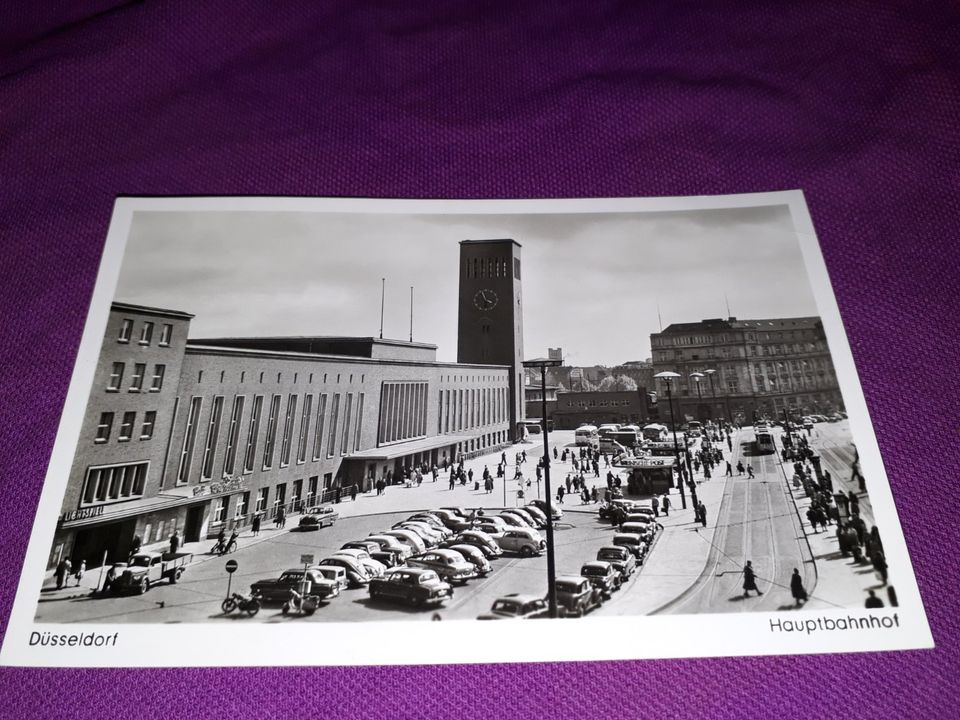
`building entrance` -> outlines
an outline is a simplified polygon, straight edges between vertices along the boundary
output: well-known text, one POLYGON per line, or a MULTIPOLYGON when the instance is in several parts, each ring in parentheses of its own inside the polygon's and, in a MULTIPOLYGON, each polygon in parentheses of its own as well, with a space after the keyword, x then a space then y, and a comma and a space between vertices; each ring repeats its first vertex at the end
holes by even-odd
POLYGON ((186 543, 199 541, 202 525, 204 513, 204 505, 200 504, 189 508, 188 507, 183 535, 183 541, 186 543))
POLYGON ((79 567, 80 562, 85 561, 88 568, 100 567, 104 560, 105 553, 107 563, 126 561, 136 524, 135 518, 125 521, 90 527, 81 529, 76 532, 71 559, 73 568, 79 567))

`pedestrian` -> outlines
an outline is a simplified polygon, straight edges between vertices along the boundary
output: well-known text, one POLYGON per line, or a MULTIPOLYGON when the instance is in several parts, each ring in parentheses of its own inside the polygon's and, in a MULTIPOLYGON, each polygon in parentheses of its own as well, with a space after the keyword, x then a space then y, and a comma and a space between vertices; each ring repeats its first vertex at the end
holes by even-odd
POLYGON ((888 568, 883 551, 874 551, 873 566, 876 571, 879 575, 883 585, 886 585, 888 580, 888 568))
POLYGON ((806 514, 814 533, 819 533, 818 524, 818 512, 816 506, 810 506, 807 511, 806 514))
POLYGON ((170 538, 169 545, 171 554, 175 554, 178 550, 181 544, 180 537, 176 528, 170 538))
POLYGON ((351 487, 351 501, 355 501, 356 500, 357 492, 357 485, 354 483, 351 487))
POLYGON ((105 576, 103 586, 101 589, 101 594, 105 595, 109 593, 117 576, 117 566, 112 564, 105 576))
POLYGON ((590 495, 591 497, 591 502, 593 503, 597 503, 598 501, 598 492, 596 486, 592 486, 590 495))
POLYGON ((807 601, 808 595, 804 587, 802 578, 798 569, 794 567, 790 582, 791 593, 798 607, 807 601))
POLYGON ((570 492, 572 487, 573 481, 570 474, 568 474, 565 479, 566 491, 568 493, 570 492))
POLYGON ((554 446, 553 451, 553 456, 554 460, 557 460, 558 458, 558 451, 556 447, 557 446, 554 446))
POLYGON ((261 523, 261 516, 259 512, 254 515, 252 520, 251 527, 253 536, 255 537, 259 535, 261 523))
POLYGON ((335 495, 335 502, 337 503, 341 503, 341 498, 342 488, 339 484, 336 486, 335 495))
POLYGON ((704 503, 700 500, 698 507, 699 520, 702 526, 705 527, 707 526, 707 511, 704 503))
POLYGON ((76 586, 79 586, 80 584, 86 568, 86 564, 85 560, 81 560, 81 561, 74 576, 76 581, 76 586))
POLYGON ((278 529, 282 528, 285 522, 285 512, 282 506, 278 508, 275 517, 275 528, 278 529))
POLYGON ((559 504, 563 504, 563 499, 565 492, 564 487, 562 486, 558 488, 557 493, 557 499, 559 504))
POLYGON ((527 461, 527 456, 525 450, 521 452, 521 461, 522 463, 526 463, 527 461))
POLYGON ((451 472, 449 479, 449 490, 454 490, 455 486, 455 476, 453 472, 451 472))
POLYGON ((865 602, 865 608, 870 609, 874 609, 883 608, 884 606, 883 600, 876 596, 874 590, 868 590, 868 597, 865 602))
POLYGON ((732 466, 731 464, 728 459, 728 461, 726 461, 726 474, 725 472, 726 477, 731 477, 732 475, 732 466))
POLYGON ((130 556, 134 555, 140 551, 142 545, 142 541, 139 535, 134 535, 130 547, 130 556))
POLYGON ((754 472, 752 466, 753 465, 748 464, 746 470, 747 468, 747 473, 749 478, 754 478, 754 472))
POLYGON ((663 509, 664 516, 669 516, 670 500, 668 495, 664 494, 663 499, 661 505, 663 509))
POLYGON ((736 466, 738 476, 742 476, 744 472, 744 466, 742 462, 743 461, 738 461, 737 465, 736 466))
POLYGON ((651 501, 651 506, 653 510, 655 517, 659 517, 659 511, 660 503, 658 497, 654 496, 651 501))
POLYGON ((55 573, 57 589, 62 589, 65 583, 67 577, 70 573, 71 569, 71 564, 70 560, 66 558, 62 558, 58 564, 55 573))
POLYGON ((752 562, 748 560, 743 570, 743 581, 744 597, 748 597, 751 590, 756 591, 758 596, 764 594, 757 588, 755 571, 752 566, 752 562))

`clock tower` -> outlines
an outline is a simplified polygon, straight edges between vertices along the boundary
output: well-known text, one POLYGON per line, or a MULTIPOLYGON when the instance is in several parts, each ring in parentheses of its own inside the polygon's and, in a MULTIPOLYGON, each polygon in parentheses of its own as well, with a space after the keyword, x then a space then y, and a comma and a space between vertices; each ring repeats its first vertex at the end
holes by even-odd
POLYGON ((511 239, 467 240, 460 242, 460 268, 458 334, 458 362, 467 363, 505 365, 510 367, 509 395, 510 399, 509 416, 512 439, 519 439, 518 424, 524 417, 524 382, 520 244, 511 239))

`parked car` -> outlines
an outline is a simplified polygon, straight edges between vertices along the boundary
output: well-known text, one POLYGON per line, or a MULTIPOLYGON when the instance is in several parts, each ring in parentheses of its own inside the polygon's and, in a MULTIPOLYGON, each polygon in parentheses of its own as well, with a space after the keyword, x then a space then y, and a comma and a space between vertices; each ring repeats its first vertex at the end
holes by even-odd
POLYGON ((344 550, 353 549, 362 550, 370 554, 381 551, 380 545, 376 541, 369 539, 356 540, 345 543, 340 548, 344 550))
POLYGON ((319 565, 317 566, 310 566, 310 569, 314 569, 322 574, 328 580, 335 582, 341 590, 346 589, 350 585, 346 575, 346 571, 343 567, 337 566, 319 565))
POLYGON ((543 598, 535 595, 510 594, 495 600, 489 612, 478 616, 478 620, 517 619, 532 619, 549 617, 549 609, 547 601, 543 598))
POLYGON ((468 562, 474 566, 479 576, 483 577, 489 574, 492 567, 482 551, 476 546, 463 543, 454 542, 448 546, 450 549, 456 551, 468 562))
POLYGON ((377 537, 384 536, 393 537, 397 540, 411 549, 411 554, 418 554, 426 551, 426 544, 421 536, 411 530, 402 528, 378 533, 372 533, 370 537, 377 537))
POLYGON ((340 594, 341 587, 339 582, 329 578, 317 567, 307 567, 306 574, 303 568, 294 568, 286 570, 277 579, 266 579, 257 581, 251 585, 251 594, 260 596, 262 602, 266 604, 273 603, 282 603, 289 600, 291 589, 303 595, 310 595, 315 596, 322 600, 332 599, 340 594), (301 586, 306 582, 306 587, 301 586))
POLYGON ((311 507, 301 517, 299 521, 299 528, 302 530, 313 530, 321 528, 325 526, 332 526, 337 520, 339 516, 335 509, 329 505, 311 507))
POLYGON ((627 515, 623 523, 634 523, 644 525, 651 525, 655 524, 654 515, 652 513, 634 512, 627 515))
POLYGON ((116 594, 131 591, 142 594, 148 591, 153 584, 166 580, 171 584, 177 583, 193 557, 191 553, 140 552, 132 556, 128 562, 111 585, 112 592, 116 594))
POLYGON ((547 521, 547 516, 539 507, 529 504, 521 509, 532 517, 542 527, 546 527, 547 521))
POLYGON ((405 560, 398 557, 396 553, 384 550, 380 550, 370 553, 371 558, 382 564, 387 569, 399 566, 403 564, 405 560))
POLYGON ((441 509, 452 513, 461 518, 465 520, 468 519, 471 513, 465 510, 464 508, 456 506, 445 506, 441 508, 441 509))
POLYGON ((646 522, 640 522, 635 521, 631 522, 624 522, 620 527, 620 532, 628 534, 636 534, 646 538, 652 534, 655 527, 652 523, 646 522))
POLYGON ((562 510, 557 507, 555 503, 548 503, 547 501, 540 499, 536 499, 528 503, 528 507, 532 506, 540 509, 543 513, 550 512, 554 521, 562 519, 562 510))
POLYGON ((455 532, 459 532, 469 528, 471 524, 463 517, 450 510, 444 509, 432 510, 431 514, 439 518, 447 528, 455 532))
POLYGON ((430 604, 440 604, 453 595, 453 589, 448 583, 441 581, 436 572, 421 568, 400 567, 390 570, 381 578, 373 579, 370 584, 369 593, 372 600, 390 600, 403 602, 418 607, 430 604))
POLYGON ((504 521, 507 526, 511 528, 527 528, 534 529, 533 526, 524 519, 517 515, 504 511, 506 512, 499 513, 496 517, 504 521))
POLYGON ((529 557, 542 554, 546 548, 546 544, 538 531, 531 528, 512 528, 494 538, 502 550, 517 553, 522 556, 529 557))
POLYGON ((441 534, 443 539, 447 539, 453 535, 453 531, 445 526, 443 522, 437 517, 430 513, 418 513, 408 518, 408 521, 415 522, 422 522, 427 524, 435 531, 441 534))
POLYGON ((554 586, 556 591, 558 607, 564 616, 580 617, 601 604, 601 594, 586 577, 574 575, 561 575, 556 578, 554 586))
POLYGON ((620 573, 613 564, 605 561, 590 561, 583 564, 580 572, 582 576, 588 578, 597 590, 598 589, 604 596, 609 596, 620 587, 622 580, 620 573))
POLYGON ((378 543, 382 551, 388 551, 396 554, 400 561, 414 554, 410 546, 401 542, 397 537, 389 535, 371 535, 366 539, 378 543))
POLYGON ((475 523, 473 529, 484 533, 496 540, 498 538, 502 536, 506 528, 501 525, 485 521, 483 522, 475 523))
POLYGON ((386 569, 384 565, 373 559, 367 551, 356 549, 341 549, 334 554, 335 557, 345 556, 353 558, 361 564, 371 578, 376 577, 381 577, 384 573, 386 569))
POLYGON ((470 530, 460 533, 455 539, 457 542, 471 545, 478 547, 484 554, 487 558, 498 557, 504 552, 491 536, 479 530, 470 530))
POLYGON ((347 555, 333 555, 322 560, 319 565, 324 566, 326 565, 344 568, 349 587, 363 587, 369 584, 371 577, 362 563, 358 560, 347 555))
POLYGON ((479 526, 484 524, 497 526, 498 532, 502 532, 508 529, 510 525, 506 520, 501 517, 494 515, 481 515, 483 516, 478 516, 474 522, 475 526, 479 526))
POLYGON ((424 543, 429 548, 435 547, 445 538, 425 523, 404 521, 394 525, 393 530, 404 529, 411 531, 420 536, 424 543))
POLYGON ((630 550, 623 546, 606 546, 599 549, 597 555, 597 560, 609 562, 619 571, 624 582, 633 574, 637 567, 637 563, 636 559, 630 550))
POLYGON ((533 514, 528 511, 528 508, 507 508, 503 512, 518 516, 525 521, 528 526, 538 529, 545 527, 546 523, 545 515, 542 521, 535 518, 533 514))
POLYGON ((466 583, 469 579, 477 577, 477 572, 473 564, 469 563, 456 551, 448 549, 436 549, 420 555, 413 556, 406 561, 406 566, 423 568, 435 571, 441 579, 449 583, 466 583))
POLYGON ((623 547, 630 551, 640 564, 647 550, 647 542, 639 534, 625 533, 614 534, 612 545, 623 547))

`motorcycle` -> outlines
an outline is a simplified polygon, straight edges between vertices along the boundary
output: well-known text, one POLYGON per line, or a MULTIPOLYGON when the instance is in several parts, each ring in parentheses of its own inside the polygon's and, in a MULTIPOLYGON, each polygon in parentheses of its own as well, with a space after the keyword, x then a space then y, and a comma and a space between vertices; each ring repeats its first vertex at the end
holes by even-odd
POLYGON ((222 602, 221 607, 223 614, 227 615, 237 608, 241 613, 245 612, 251 617, 257 614, 262 606, 259 595, 244 595, 240 593, 233 593, 222 602))

